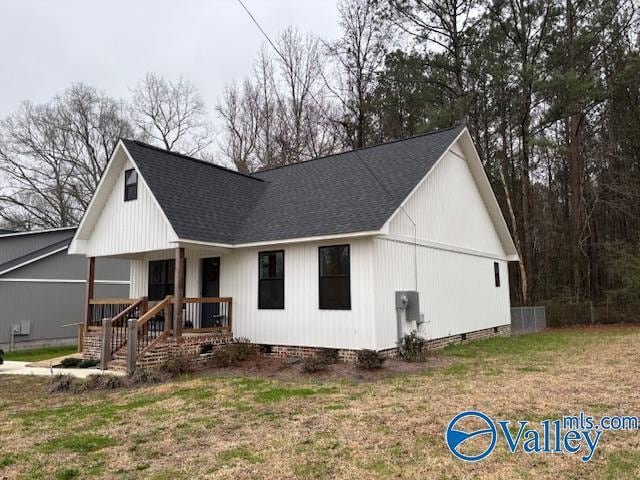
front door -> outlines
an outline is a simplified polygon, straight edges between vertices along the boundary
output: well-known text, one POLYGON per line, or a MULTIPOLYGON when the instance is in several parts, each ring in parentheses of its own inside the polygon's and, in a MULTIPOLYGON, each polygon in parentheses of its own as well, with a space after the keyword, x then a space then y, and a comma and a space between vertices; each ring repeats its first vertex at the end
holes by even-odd
MULTIPOLYGON (((220 274, 220 257, 214 257, 210 258, 203 258, 201 270, 202 274, 201 297, 219 297, 220 293, 220 286, 219 282, 220 274)), ((201 328, 209 328, 221 326, 221 318, 219 314, 219 304, 212 304, 202 303, 202 317, 201 328)))

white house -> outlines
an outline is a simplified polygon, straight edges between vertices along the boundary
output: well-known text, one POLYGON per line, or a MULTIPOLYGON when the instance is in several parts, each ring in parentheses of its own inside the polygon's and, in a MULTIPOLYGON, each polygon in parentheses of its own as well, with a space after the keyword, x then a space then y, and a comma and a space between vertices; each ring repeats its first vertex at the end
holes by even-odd
POLYGON ((417 328, 421 336, 438 344, 468 334, 486 335, 501 332, 511 323, 507 262, 518 260, 517 251, 466 127, 457 127, 247 175, 138 142, 120 140, 68 251, 89 257, 87 300, 87 355, 95 355, 102 318, 112 318, 110 356, 117 356, 135 336, 130 329, 137 328, 138 362, 169 341, 220 338, 220 330, 265 346, 264 351, 280 355, 305 354, 318 347, 341 349, 344 356, 357 349, 394 350, 402 328, 405 333, 417 328), (93 262, 96 257, 128 258, 131 265, 130 299, 95 300, 92 292, 93 262), (396 305, 397 291, 418 291, 422 323, 407 322, 396 305))

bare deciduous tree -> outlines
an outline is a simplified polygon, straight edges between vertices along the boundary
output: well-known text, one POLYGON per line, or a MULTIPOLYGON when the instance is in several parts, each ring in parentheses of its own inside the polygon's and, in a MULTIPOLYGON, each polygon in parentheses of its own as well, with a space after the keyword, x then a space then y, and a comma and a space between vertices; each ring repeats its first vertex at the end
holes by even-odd
POLYGON ((131 136, 131 128, 124 116, 122 104, 86 85, 78 84, 71 87, 48 103, 43 105, 24 103, 19 110, 0 123, 0 168, 6 183, 0 192, 0 218, 12 226, 19 229, 62 227, 77 224, 87 205, 118 139, 124 136, 131 136))
POLYGON ((326 99, 326 88, 322 79, 322 63, 320 55, 319 41, 309 35, 305 36, 292 28, 288 28, 277 39, 277 53, 271 54, 263 48, 256 62, 253 77, 244 81, 241 88, 236 84, 228 86, 216 109, 223 122, 224 134, 221 149, 240 171, 251 171, 294 163, 310 158, 334 152, 339 143, 330 103, 326 99))
POLYGON ((207 115, 207 111, 198 91, 193 84, 181 78, 174 82, 169 81, 160 76, 149 72, 138 84, 133 91, 133 96, 131 108, 131 117, 140 137, 145 141, 156 144, 170 151, 175 151, 188 155, 197 155, 213 143, 212 130, 207 115))
POLYGON ((343 30, 341 39, 326 44, 327 51, 335 66, 334 72, 326 80, 327 86, 340 102, 343 111, 341 121, 348 141, 354 149, 365 146, 373 132, 372 126, 374 113, 373 100, 377 75, 383 67, 386 53, 392 37, 392 28, 380 21, 376 0, 342 0, 339 4, 340 24, 343 30))
POLYGON ((254 171, 258 169, 256 153, 260 124, 259 93, 249 80, 245 80, 240 88, 237 84, 227 85, 224 90, 222 102, 215 108, 224 125, 224 137, 221 143, 220 147, 224 155, 232 160, 238 171, 245 173, 254 171))

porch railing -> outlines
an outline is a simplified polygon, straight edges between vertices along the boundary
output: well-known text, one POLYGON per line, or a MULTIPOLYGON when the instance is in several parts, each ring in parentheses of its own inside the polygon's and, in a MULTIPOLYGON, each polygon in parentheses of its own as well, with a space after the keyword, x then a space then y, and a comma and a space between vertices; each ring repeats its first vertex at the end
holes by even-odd
POLYGON ((89 300, 90 315, 87 321, 87 329, 92 330, 100 330, 102 327, 102 320, 105 318, 115 318, 132 305, 139 301, 141 299, 108 298, 103 298, 99 299, 93 299, 89 300))
POLYGON ((203 298, 183 298, 183 331, 188 332, 227 331, 232 331, 232 297, 205 297, 203 298))
MULTIPOLYGON (((156 343, 173 334, 173 322, 175 303, 174 297, 168 296, 149 309, 147 296, 136 299, 92 299, 90 304, 93 320, 86 327, 91 330, 101 330, 103 326, 102 319, 108 319, 102 332, 102 352, 101 363, 105 369, 116 352, 124 350, 126 345, 127 367, 135 368, 135 359, 142 355, 156 343)), ((187 297, 182 300, 182 333, 232 332, 232 297, 198 298, 187 297)))

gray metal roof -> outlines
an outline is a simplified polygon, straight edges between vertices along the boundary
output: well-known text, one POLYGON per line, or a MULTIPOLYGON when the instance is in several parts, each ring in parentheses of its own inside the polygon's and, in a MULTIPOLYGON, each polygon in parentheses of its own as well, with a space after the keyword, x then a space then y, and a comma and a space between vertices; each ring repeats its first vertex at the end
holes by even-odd
POLYGON ((0 236, 0 265, 3 265, 21 257, 29 257, 32 253, 64 240, 70 242, 76 230, 75 228, 54 229, 34 231, 17 232, 0 236))
POLYGON ((58 241, 51 242, 38 249, 32 250, 25 254, 14 258, 1 264, 0 265, 0 274, 5 273, 5 272, 25 263, 33 261, 61 249, 68 247, 73 237, 74 232, 70 232, 68 237, 58 241))
POLYGON ((179 238, 218 243, 236 244, 371 231, 379 230, 465 127, 456 127, 405 139, 319 158, 270 170, 247 175, 134 141, 122 140, 179 238))

